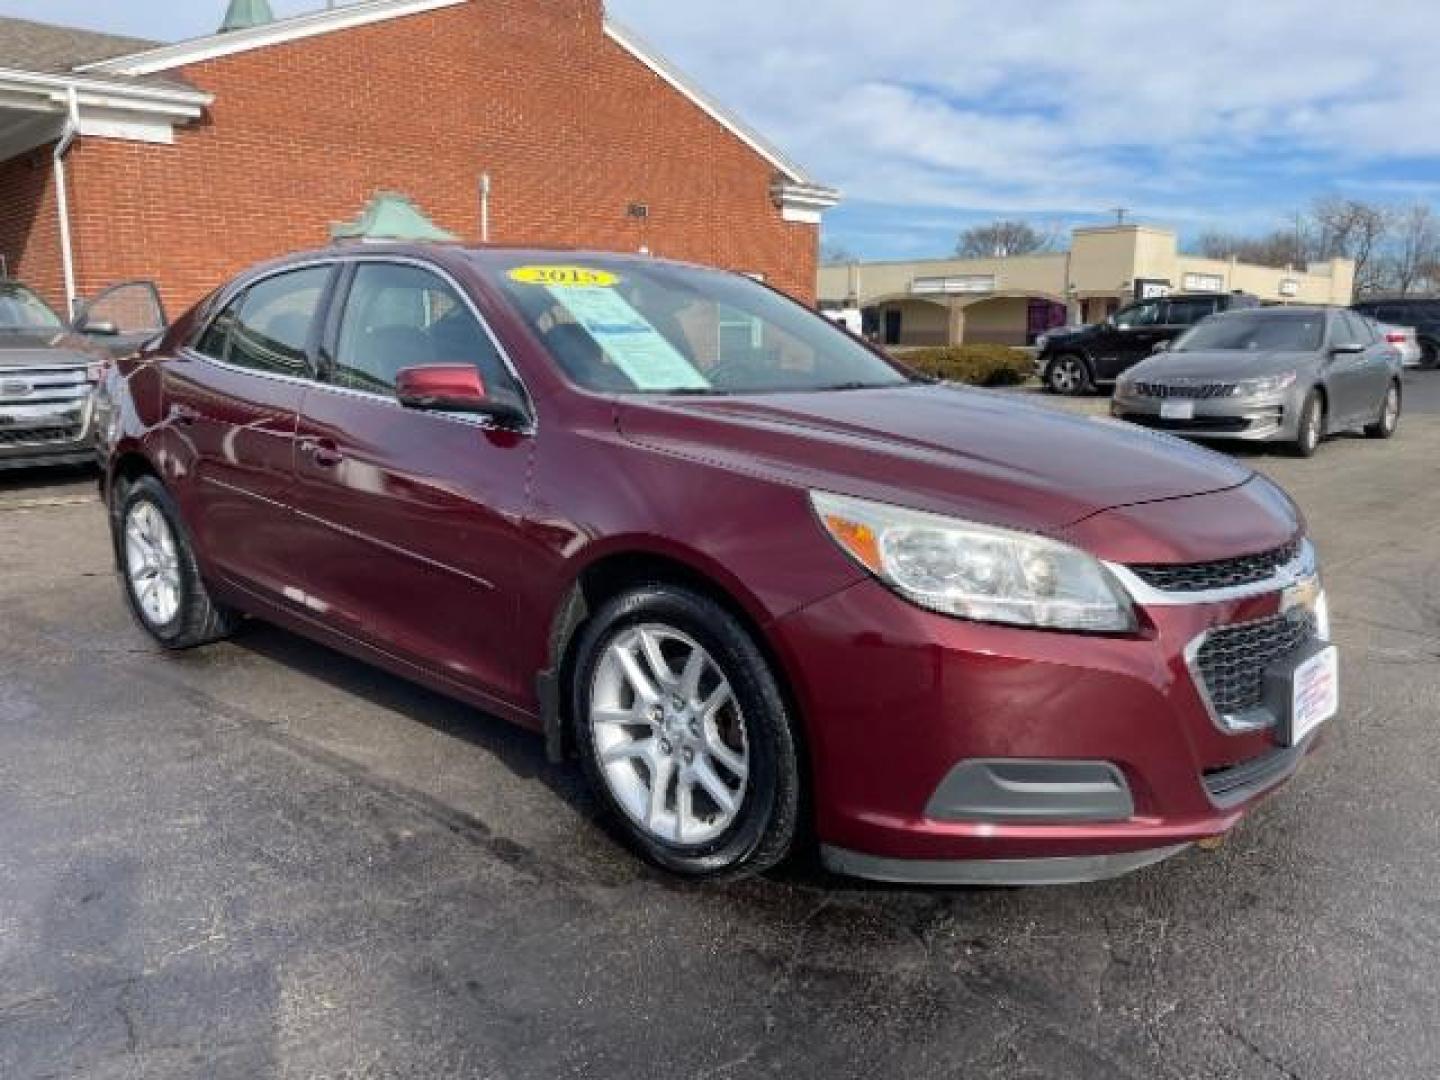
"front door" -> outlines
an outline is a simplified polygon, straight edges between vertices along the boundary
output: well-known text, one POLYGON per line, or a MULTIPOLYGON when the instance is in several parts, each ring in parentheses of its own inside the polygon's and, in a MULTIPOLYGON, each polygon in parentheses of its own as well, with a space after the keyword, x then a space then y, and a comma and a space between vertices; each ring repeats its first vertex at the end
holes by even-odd
POLYGON ((274 600, 291 586, 296 569, 289 504, 294 478, 295 429, 301 400, 312 375, 311 348, 317 315, 332 272, 329 267, 309 267, 265 278, 244 291, 218 314, 193 347, 180 352, 175 362, 163 365, 169 443, 182 476, 176 490, 205 557, 220 575, 274 600))
POLYGON ((164 331, 167 325, 163 303, 155 283, 148 281, 131 281, 110 287, 89 301, 75 320, 74 329, 115 357, 127 356, 164 331))
POLYGON ((1107 359, 1097 363, 1097 377, 1103 380, 1112 380, 1151 354, 1156 344, 1165 338, 1164 313, 1165 301, 1157 299, 1134 304, 1116 314, 1111 332, 1107 336, 1107 359))
POLYGON ((296 502, 306 555, 304 594, 295 598, 337 630, 440 675, 514 703, 529 700, 534 688, 512 662, 516 567, 520 561, 533 435, 490 427, 473 417, 407 410, 394 397, 395 375, 406 368, 431 364, 475 363, 487 387, 519 389, 469 302, 449 280, 420 265, 380 261, 357 262, 330 330, 325 379, 303 401, 299 430, 296 502))
POLYGON ((1363 321, 1347 312, 1335 312, 1331 318, 1330 346, 1361 347, 1359 352, 1330 352, 1326 359, 1331 429, 1362 419, 1374 419, 1383 392, 1385 368, 1374 338, 1363 321))

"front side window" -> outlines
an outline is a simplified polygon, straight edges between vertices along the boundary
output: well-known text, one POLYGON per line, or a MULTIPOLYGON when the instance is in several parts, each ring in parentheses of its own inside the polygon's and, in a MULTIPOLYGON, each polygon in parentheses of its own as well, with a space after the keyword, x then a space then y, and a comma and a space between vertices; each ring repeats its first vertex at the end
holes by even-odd
POLYGON ((11 283, 0 283, 0 331, 59 331, 64 329, 64 322, 56 312, 28 287, 11 283))
POLYGON ((1373 343, 1374 338, 1364 320, 1345 312, 1338 312, 1335 319, 1334 344, 1367 346, 1373 343))
POLYGON ((1199 324, 1183 336, 1174 347, 1174 352, 1229 351, 1261 352, 1266 351, 1314 351, 1319 349, 1324 339, 1326 317, 1324 311, 1255 310, 1213 317, 1199 324))
POLYGON ((268 277, 250 287, 212 322, 196 344, 196 350, 207 356, 257 371, 305 377, 311 373, 308 351, 312 330, 331 272, 331 267, 309 267, 268 277))
POLYGON ((332 381, 340 386, 383 394, 393 393, 398 373, 406 368, 442 364, 475 364, 487 388, 515 386, 494 343, 467 304, 443 278, 423 267, 392 263, 361 263, 356 269, 342 315, 332 381))
POLYGON ((639 260, 588 259, 584 266, 516 263, 491 271, 493 279, 572 383, 594 391, 624 394, 753 394, 905 386, 913 380, 830 322, 743 276, 699 268, 639 260))
POLYGON ((1121 329, 1130 329, 1156 325, 1159 319, 1160 305, 1157 301, 1130 306, 1115 317, 1116 326, 1121 329))

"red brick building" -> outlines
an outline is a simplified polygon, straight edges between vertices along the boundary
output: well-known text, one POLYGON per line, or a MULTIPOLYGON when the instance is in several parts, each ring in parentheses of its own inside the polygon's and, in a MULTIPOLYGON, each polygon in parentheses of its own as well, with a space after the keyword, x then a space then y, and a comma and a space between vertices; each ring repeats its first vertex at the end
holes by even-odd
POLYGON ((820 214, 839 198, 707 96, 635 36, 607 19, 600 0, 368 0, 168 46, 0 18, 0 251, 10 275, 31 282, 59 304, 125 278, 154 277, 172 311, 188 305, 239 269, 262 258, 327 242, 331 224, 353 218, 378 190, 403 191, 441 227, 467 240, 508 244, 572 245, 654 253, 756 273, 799 297, 814 299, 820 214))

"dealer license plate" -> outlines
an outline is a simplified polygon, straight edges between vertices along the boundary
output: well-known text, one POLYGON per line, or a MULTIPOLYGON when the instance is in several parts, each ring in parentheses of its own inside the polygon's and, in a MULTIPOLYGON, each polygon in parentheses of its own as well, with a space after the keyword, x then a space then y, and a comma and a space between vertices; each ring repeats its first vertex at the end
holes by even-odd
POLYGON ((1292 685, 1292 718, 1289 732, 1291 745, 1300 745, 1312 731, 1339 713, 1339 686, 1338 649, 1331 645, 1295 669, 1292 685))
POLYGON ((1195 414, 1195 402, 1188 400, 1167 400, 1161 402, 1161 418, 1167 420, 1177 420, 1181 421, 1193 419, 1195 414))

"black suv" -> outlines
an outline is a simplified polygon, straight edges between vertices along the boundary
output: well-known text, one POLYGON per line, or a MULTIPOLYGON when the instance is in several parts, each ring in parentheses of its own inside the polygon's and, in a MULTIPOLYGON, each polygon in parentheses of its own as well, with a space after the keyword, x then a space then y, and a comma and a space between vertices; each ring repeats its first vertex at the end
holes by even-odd
POLYGON ((1101 323, 1054 330, 1037 340, 1039 373, 1047 388, 1056 394, 1075 395, 1091 392, 1097 384, 1112 384, 1126 370, 1150 355, 1159 343, 1172 341, 1199 321, 1218 312, 1260 306, 1258 297, 1242 293, 1177 294, 1134 302, 1101 323))
POLYGON ((1415 330, 1422 355, 1421 366, 1431 370, 1440 365, 1440 297, 1367 300, 1354 304, 1352 309, 1379 322, 1396 326, 1409 327, 1415 330))

